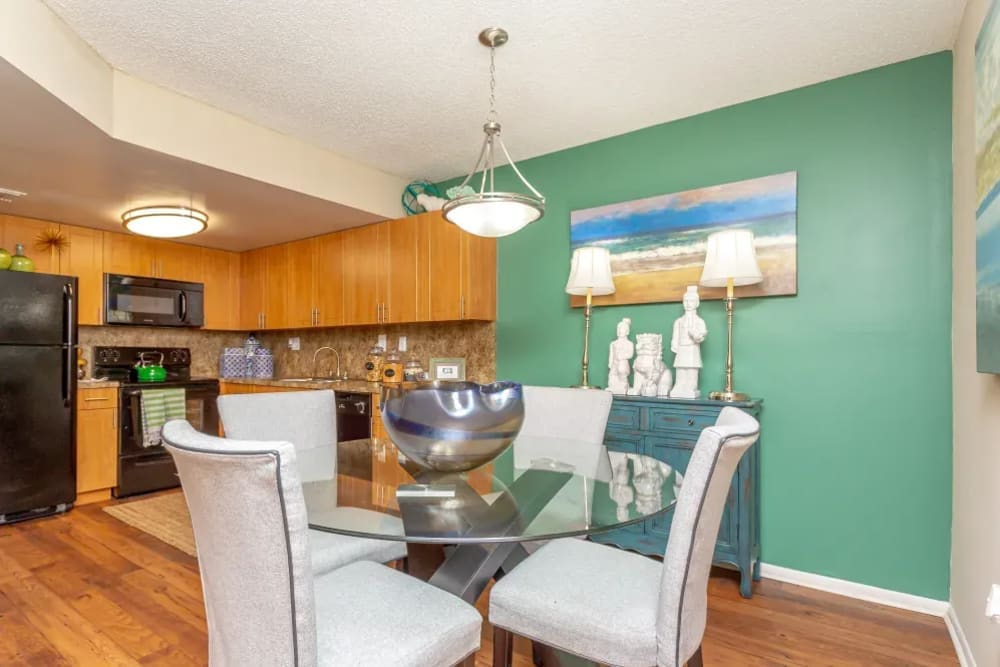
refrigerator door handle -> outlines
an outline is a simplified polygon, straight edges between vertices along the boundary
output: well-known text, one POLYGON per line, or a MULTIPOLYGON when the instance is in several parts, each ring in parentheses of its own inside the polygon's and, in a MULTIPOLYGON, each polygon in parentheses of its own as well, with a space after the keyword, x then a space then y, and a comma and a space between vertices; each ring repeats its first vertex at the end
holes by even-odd
POLYGON ((72 408, 76 358, 76 342, 74 338, 74 332, 76 319, 75 312, 75 297, 72 283, 66 283, 63 287, 66 323, 66 341, 64 347, 63 392, 64 405, 72 408))

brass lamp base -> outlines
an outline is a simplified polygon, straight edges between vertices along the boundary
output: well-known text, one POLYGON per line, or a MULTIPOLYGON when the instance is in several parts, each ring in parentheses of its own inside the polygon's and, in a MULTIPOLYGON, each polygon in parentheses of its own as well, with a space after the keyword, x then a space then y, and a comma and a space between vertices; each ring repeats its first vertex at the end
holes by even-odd
POLYGON ((741 402, 750 400, 749 395, 741 392, 725 391, 717 391, 709 393, 709 399, 728 402, 741 402))
POLYGON ((586 384, 580 384, 578 385, 572 385, 571 388, 582 389, 591 389, 600 390, 604 388, 600 387, 586 384))

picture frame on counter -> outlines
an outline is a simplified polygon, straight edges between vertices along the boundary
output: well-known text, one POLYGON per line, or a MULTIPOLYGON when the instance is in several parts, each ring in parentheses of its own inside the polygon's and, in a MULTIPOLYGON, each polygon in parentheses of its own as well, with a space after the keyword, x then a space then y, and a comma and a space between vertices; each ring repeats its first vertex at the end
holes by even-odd
POLYGON ((461 381, 466 379, 466 362, 465 358, 430 358, 430 380, 440 380, 461 381))

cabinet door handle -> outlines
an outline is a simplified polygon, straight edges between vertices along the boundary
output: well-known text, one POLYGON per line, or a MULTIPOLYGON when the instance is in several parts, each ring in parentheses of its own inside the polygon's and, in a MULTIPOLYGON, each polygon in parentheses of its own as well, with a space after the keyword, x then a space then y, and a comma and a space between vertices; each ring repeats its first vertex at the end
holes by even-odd
POLYGON ((383 304, 383 319, 384 323, 389 321, 388 310, 387 304, 383 304))
POLYGON ((112 421, 113 429, 117 430, 118 426, 118 422, 117 409, 113 409, 112 412, 112 421))
POLYGON ((465 319, 464 298, 464 296, 460 296, 460 319, 465 319))
POLYGON ((91 397, 89 398, 84 398, 84 401, 87 402, 106 401, 111 400, 107 397, 91 397))

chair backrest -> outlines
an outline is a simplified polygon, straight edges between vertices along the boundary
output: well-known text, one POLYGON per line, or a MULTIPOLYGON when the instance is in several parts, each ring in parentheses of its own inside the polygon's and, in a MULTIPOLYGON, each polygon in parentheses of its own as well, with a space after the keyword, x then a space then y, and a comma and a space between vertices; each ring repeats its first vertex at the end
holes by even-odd
POLYGON ((588 476, 594 477, 600 468, 610 480, 610 464, 602 447, 613 397, 611 393, 599 390, 557 387, 523 386, 525 417, 518 437, 519 445, 514 451, 514 466, 519 469, 531 468, 533 458, 551 458, 573 466, 588 476), (580 443, 594 447, 580 447, 580 443))
POLYGON ((695 446, 684 476, 673 515, 661 580, 657 625, 658 667, 682 667, 700 646, 706 625, 708 579, 722 515, 733 476, 741 457, 759 437, 759 424, 751 415, 732 407, 724 407, 714 425, 703 430, 695 446))
POLYGON ((209 664, 214 665, 294 665, 298 667, 313 667, 317 661, 316 621, 306 509, 297 470, 295 449, 289 442, 267 442, 224 439, 201 434, 181 419, 166 423, 162 430, 164 444, 176 463, 193 526, 204 595, 209 638, 209 664))
POLYGON ((301 482, 334 479, 336 475, 336 449, 337 438, 335 393, 330 390, 305 391, 222 395, 217 402, 223 428, 227 437, 242 440, 285 441, 294 444, 299 462, 301 482))

